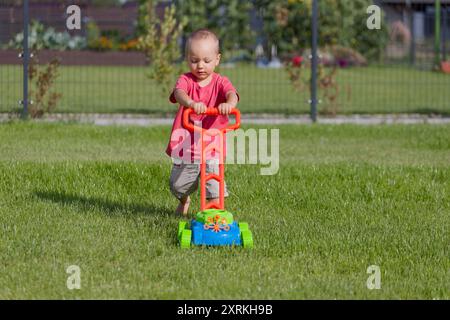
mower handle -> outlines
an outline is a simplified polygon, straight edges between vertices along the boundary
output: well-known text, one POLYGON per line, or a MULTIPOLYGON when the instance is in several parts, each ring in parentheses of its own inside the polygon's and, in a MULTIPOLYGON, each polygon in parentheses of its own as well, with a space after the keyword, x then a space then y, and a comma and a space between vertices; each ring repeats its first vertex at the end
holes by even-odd
MULTIPOLYGON (((195 112, 192 108, 187 108, 187 106, 183 112, 183 126, 191 132, 198 131, 202 132, 204 128, 196 126, 190 121, 190 115, 195 112)), ((230 111, 230 115, 234 115, 235 117, 236 122, 230 126, 224 128, 220 130, 224 132, 234 130, 240 127, 240 112, 237 108, 234 108, 230 111)), ((207 115, 216 116, 220 115, 218 108, 212 107, 211 108, 207 108, 206 112, 202 113, 202 115, 207 115)))

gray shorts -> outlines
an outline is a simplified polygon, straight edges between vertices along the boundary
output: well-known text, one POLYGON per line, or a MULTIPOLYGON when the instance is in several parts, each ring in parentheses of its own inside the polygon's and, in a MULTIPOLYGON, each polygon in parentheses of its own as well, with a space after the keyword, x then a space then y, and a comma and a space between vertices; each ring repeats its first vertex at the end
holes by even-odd
MULTIPOLYGON (((197 190, 199 182, 200 170, 200 164, 190 163, 189 164, 183 163, 174 163, 173 164, 169 183, 172 194, 178 199, 180 199, 191 194, 197 190)), ((219 198, 219 182, 214 179, 211 179, 206 182, 206 199, 219 198)), ((210 163, 206 162, 206 172, 219 174, 219 164, 211 162, 210 163)), ((228 193, 226 184, 225 182, 224 195, 227 198, 228 193)))

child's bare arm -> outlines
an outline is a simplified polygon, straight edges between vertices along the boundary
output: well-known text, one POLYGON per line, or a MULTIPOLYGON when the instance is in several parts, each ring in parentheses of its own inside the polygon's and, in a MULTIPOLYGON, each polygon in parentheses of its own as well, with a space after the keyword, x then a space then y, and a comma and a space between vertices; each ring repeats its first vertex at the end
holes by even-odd
POLYGON ((238 97, 236 93, 232 91, 228 91, 230 92, 227 92, 226 97, 227 101, 226 102, 221 104, 218 106, 219 112, 219 113, 224 115, 228 115, 235 106, 236 108, 236 106, 238 102, 238 97))
POLYGON ((184 90, 180 89, 175 89, 174 94, 175 100, 181 105, 190 107, 190 105, 194 102, 188 95, 184 90))
POLYGON ((189 97, 187 93, 183 90, 179 89, 175 89, 174 94, 174 96, 177 102, 182 105, 185 106, 193 108, 196 113, 198 114, 206 112, 206 107, 204 103, 202 102, 196 102, 189 97))
POLYGON ((233 91, 228 91, 226 95, 227 103, 233 105, 231 106, 236 107, 238 103, 238 99, 239 101, 237 94, 233 91))

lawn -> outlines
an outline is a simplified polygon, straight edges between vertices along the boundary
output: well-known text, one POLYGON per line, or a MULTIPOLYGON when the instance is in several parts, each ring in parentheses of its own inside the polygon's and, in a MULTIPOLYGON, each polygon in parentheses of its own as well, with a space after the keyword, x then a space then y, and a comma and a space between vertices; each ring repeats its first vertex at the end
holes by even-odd
MULTIPOLYGON (((450 126, 409 125, 381 126, 328 125, 280 126, 280 170, 276 176, 260 176, 260 165, 228 165, 227 180, 230 190, 227 207, 239 220, 248 222, 255 238, 255 249, 203 248, 179 249, 176 239, 177 223, 182 219, 173 213, 176 203, 167 186, 170 164, 163 152, 169 131, 169 127, 97 127, 88 125, 23 123, 14 122, 0 125, 0 299, 42 298, 89 299, 95 298, 198 299, 273 299, 334 298, 355 299, 402 298, 449 299, 450 285, 449 237, 450 213, 450 126), (81 268, 81 290, 68 290, 66 268, 75 264, 81 268), (378 264, 381 271, 381 290, 367 290, 367 267, 378 264)), ((194 199, 192 211, 198 210, 198 195, 194 199)))
MULTIPOLYGON (((338 112, 346 114, 353 113, 433 113, 450 114, 450 76, 429 71, 423 71, 406 67, 392 66, 340 69, 337 76, 338 94, 336 106, 338 112)), ((168 94, 162 95, 159 87, 145 76, 145 67, 118 67, 66 66, 60 68, 60 74, 54 89, 63 95, 56 112, 136 113, 159 114, 175 111, 175 107, 168 102, 168 94)), ((222 68, 218 71, 230 78, 241 95, 240 108, 250 113, 279 113, 292 114, 309 112, 309 92, 294 92, 285 71, 281 69, 260 69, 247 65, 242 65, 236 68, 222 68)), ((17 101, 21 99, 22 91, 22 72, 19 66, 0 65, 0 113, 18 109, 17 101)), ((318 106, 320 111, 331 107, 321 92, 322 103, 318 106)), ((305 72, 305 80, 310 76, 305 72)))

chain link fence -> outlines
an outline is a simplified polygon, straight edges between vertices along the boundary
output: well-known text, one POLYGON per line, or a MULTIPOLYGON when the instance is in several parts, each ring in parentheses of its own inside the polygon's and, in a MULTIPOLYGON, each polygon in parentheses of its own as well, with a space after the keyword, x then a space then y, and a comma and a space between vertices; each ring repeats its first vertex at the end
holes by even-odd
MULTIPOLYGON (((30 50, 35 55, 29 60, 44 71, 48 63, 57 58, 60 62, 51 90, 60 95, 53 112, 72 113, 129 113, 164 114, 173 113, 176 108, 168 102, 168 92, 162 92, 157 82, 148 78, 148 62, 144 54, 135 48, 138 24, 139 7, 137 1, 129 1, 118 7, 95 7, 86 2, 79 3, 82 15, 81 30, 67 30, 66 23, 68 2, 29 1, 29 21, 24 21, 23 2, 0 4, 0 112, 21 112, 22 106, 18 103, 23 100, 23 59, 18 57, 23 50, 23 25, 28 22, 30 50), (39 41, 43 42, 37 50, 32 45, 39 41)), ((319 36, 317 79, 318 100, 317 109, 319 114, 350 114, 403 113, 450 114, 450 75, 443 72, 449 66, 445 63, 436 66, 436 54, 440 61, 450 60, 450 1, 441 1, 440 40, 436 43, 435 5, 430 1, 375 1, 383 10, 383 23, 388 31, 388 37, 379 58, 368 58, 342 45, 331 49, 321 43, 323 37, 319 36)), ((236 48, 234 56, 223 60, 217 71, 229 77, 240 93, 241 99, 239 107, 245 113, 276 113, 291 114, 310 113, 311 109, 311 46, 300 48, 289 54, 281 54, 281 47, 272 42, 264 27, 265 21, 261 16, 263 9, 253 9, 249 13, 249 23, 256 40, 249 52, 239 55, 240 48, 236 48), (297 87, 291 80, 285 63, 291 63, 291 72, 297 72, 297 87)), ((36 78, 29 81, 30 93, 28 99, 31 104, 38 89, 36 78)), ((326 12, 320 11, 318 18, 319 31, 327 22, 326 12)), ((161 16, 171 0, 158 3, 157 12, 161 16)), ((284 11, 281 6, 279 12, 282 20, 284 11)), ((366 8, 361 12, 369 18, 366 8)), ((362 22, 360 28, 368 28, 362 22)))

